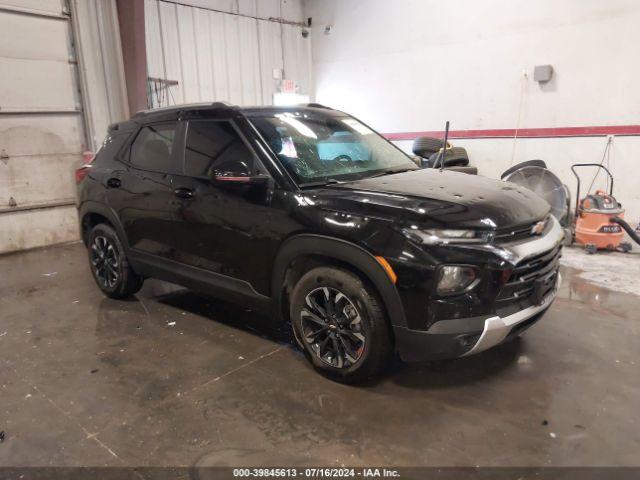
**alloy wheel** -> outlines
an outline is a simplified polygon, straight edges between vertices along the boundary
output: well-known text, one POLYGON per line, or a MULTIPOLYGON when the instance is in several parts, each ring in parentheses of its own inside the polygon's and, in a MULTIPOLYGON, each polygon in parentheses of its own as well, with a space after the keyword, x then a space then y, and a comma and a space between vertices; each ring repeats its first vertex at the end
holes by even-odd
POLYGON ((331 287, 319 287, 308 293, 305 299, 306 303, 301 312, 302 337, 309 346, 314 355, 323 362, 337 368, 347 368, 356 363, 362 356, 366 342, 366 338, 360 313, 354 304, 343 292, 331 287))
POLYGON ((96 277, 103 287, 110 289, 115 287, 119 279, 119 256, 114 244, 109 238, 102 236, 96 236, 91 247, 91 264, 96 277))

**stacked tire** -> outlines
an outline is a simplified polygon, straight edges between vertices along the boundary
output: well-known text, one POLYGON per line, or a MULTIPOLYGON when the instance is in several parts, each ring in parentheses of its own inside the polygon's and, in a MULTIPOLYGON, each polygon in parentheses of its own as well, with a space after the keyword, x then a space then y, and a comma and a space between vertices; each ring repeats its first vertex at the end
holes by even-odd
MULTIPOLYGON (((444 144, 442 139, 431 137, 418 137, 414 140, 413 149, 413 153, 418 156, 426 160, 423 164, 424 169, 436 166, 440 166, 440 151, 444 144)), ((467 151, 462 147, 450 147, 445 150, 444 161, 444 167, 465 167, 469 165, 469 159, 467 151)))

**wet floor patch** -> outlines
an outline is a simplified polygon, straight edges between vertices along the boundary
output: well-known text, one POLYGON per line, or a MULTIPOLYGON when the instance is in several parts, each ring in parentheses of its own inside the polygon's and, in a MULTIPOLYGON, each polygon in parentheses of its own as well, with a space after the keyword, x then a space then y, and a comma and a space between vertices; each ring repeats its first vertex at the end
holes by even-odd
POLYGON ((621 253, 617 252, 600 251, 594 254, 588 254, 585 250, 578 247, 564 248, 561 263, 566 266, 580 270, 580 277, 594 284, 608 289, 640 296, 640 252, 621 253))
POLYGON ((92 281, 81 244, 0 257, 0 399, 0 430, 6 434, 0 445, 0 465, 176 466, 247 465, 533 465, 637 465, 640 440, 637 407, 640 390, 637 360, 640 332, 637 314, 640 298, 587 282, 578 270, 562 267, 564 280, 556 303, 542 320, 518 340, 473 357, 415 365, 391 364, 384 378, 363 387, 344 386, 318 376, 292 342, 287 328, 247 309, 161 282, 149 281, 137 297, 122 302, 104 298, 92 281))

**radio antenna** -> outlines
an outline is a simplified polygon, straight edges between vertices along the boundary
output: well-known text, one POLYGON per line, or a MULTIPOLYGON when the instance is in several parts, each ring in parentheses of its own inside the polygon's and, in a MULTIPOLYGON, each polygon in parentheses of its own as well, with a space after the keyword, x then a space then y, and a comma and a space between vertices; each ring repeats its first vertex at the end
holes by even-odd
POLYGON ((449 122, 447 119, 446 123, 445 128, 444 142, 442 150, 442 153, 440 157, 440 171, 442 171, 444 167, 444 159, 448 142, 449 128, 449 122))

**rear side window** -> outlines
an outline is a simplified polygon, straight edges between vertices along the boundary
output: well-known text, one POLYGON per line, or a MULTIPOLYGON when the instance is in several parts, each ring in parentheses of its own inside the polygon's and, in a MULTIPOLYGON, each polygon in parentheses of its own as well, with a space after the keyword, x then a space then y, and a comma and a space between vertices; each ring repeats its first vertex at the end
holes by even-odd
POLYGON ((176 129, 176 122, 146 126, 141 129, 132 145, 129 160, 131 164, 140 169, 163 172, 175 172, 179 169, 175 166, 173 151, 174 141, 176 129))
POLYGON ((96 161, 104 160, 113 160, 129 137, 128 133, 121 133, 116 135, 109 133, 98 150, 96 154, 96 161))
POLYGON ((188 123, 185 154, 185 174, 189 176, 202 177, 209 177, 217 173, 230 173, 245 175, 249 175, 253 172, 255 160, 253 154, 230 122, 226 121, 192 121, 188 123))

